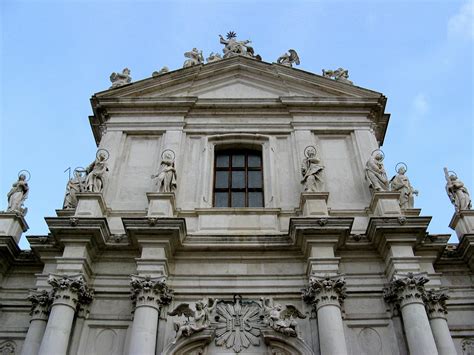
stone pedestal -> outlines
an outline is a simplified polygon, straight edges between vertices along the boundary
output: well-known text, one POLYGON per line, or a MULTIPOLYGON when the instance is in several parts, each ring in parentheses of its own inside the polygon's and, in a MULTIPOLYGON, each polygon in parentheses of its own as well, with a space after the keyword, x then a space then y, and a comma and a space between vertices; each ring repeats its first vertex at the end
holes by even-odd
POLYGON ((160 278, 140 277, 142 276, 132 275, 131 286, 131 297, 135 307, 134 316, 131 333, 129 355, 154 355, 156 352, 156 344, 158 325, 159 314, 161 306, 171 303, 171 292, 166 285, 164 277, 160 278))
POLYGON ((106 214, 106 207, 105 203, 103 199, 102 193, 92 193, 81 193, 76 195, 78 200, 78 204, 76 208, 74 216, 77 217, 104 217, 106 214))
POLYGON ((92 302, 93 293, 87 286, 84 281, 82 275, 63 276, 61 275, 50 275, 48 282, 53 288, 55 293, 50 315, 39 351, 39 355, 66 354, 68 348, 70 336, 74 319, 78 304, 86 304, 92 302))
POLYGON ((456 231, 459 241, 466 234, 474 234, 474 210, 462 210, 455 213, 453 216, 449 225, 449 227, 456 231))
POLYGON ((387 302, 392 303, 399 307, 402 317, 410 355, 429 355, 438 354, 436 345, 423 301, 424 289, 424 284, 430 281, 423 275, 410 273, 407 275, 398 275, 394 276, 389 287, 384 290, 384 296, 387 302))
POLYGON ((319 277, 311 277, 308 288, 303 291, 303 298, 305 302, 311 304, 317 310, 318 324, 318 328, 320 344, 320 355, 327 355, 335 354, 342 355, 348 354, 347 347, 345 341, 342 318, 340 307, 345 297, 345 282, 342 276, 328 276, 323 278, 319 277))
POLYGON ((148 208, 147 217, 173 217, 175 209, 175 197, 174 193, 146 193, 149 203, 148 208))
POLYGON ((18 214, 14 213, 6 212, 2 212, 0 215, 0 236, 9 236, 13 237, 17 244, 19 242, 22 233, 27 231, 29 227, 28 226, 24 218, 18 214))
POLYGON ((369 210, 374 216, 378 216, 382 217, 387 216, 398 216, 402 215, 399 203, 400 192, 374 192, 369 206, 369 210))
POLYGON ((318 216, 328 216, 327 202, 329 194, 328 192, 302 192, 300 199, 300 207, 303 216, 307 217, 318 216))

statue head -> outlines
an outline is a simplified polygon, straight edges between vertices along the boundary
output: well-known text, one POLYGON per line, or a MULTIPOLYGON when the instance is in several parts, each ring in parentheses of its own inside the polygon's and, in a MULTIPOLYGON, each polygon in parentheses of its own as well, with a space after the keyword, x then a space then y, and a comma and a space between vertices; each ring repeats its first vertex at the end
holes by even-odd
POLYGON ((383 154, 381 152, 377 152, 377 153, 374 158, 379 161, 383 161, 383 154))
POLYGON ((457 180, 457 176, 453 174, 449 176, 449 179, 452 181, 456 181, 457 180))
POLYGON ((101 151, 98 156, 99 161, 103 161, 106 160, 106 156, 105 152, 101 151))
POLYGON ((282 305, 278 303, 274 305, 274 308, 279 311, 281 311, 283 307, 282 306, 282 305))
POLYGON ((316 153, 316 151, 315 150, 311 148, 312 149, 308 149, 307 154, 308 157, 311 158, 309 157, 314 157, 316 153))
POLYGON ((26 179, 26 175, 24 174, 20 174, 18 178, 20 181, 25 181, 26 179))
POLYGON ((204 307, 204 305, 202 301, 198 301, 198 303, 197 301, 195 305, 196 309, 197 310, 202 310, 204 307))
POLYGON ((124 68, 122 72, 122 74, 129 75, 131 71, 129 70, 131 69, 125 68, 124 68))
POLYGON ((406 168, 404 166, 400 166, 402 167, 399 167, 397 171, 398 173, 399 174, 404 175, 406 171, 406 168))

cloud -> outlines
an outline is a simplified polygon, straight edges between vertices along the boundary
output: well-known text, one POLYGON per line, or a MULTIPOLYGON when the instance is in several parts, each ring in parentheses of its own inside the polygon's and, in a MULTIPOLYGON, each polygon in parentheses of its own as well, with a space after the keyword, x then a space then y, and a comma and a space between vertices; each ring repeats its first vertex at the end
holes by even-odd
POLYGON ((428 112, 429 108, 429 105, 428 100, 425 94, 423 93, 418 93, 414 98, 413 102, 413 106, 415 114, 415 116, 420 116, 424 115, 428 112))
POLYGON ((464 4, 462 5, 457 14, 453 15, 448 22, 448 36, 451 38, 462 38, 470 40, 474 40, 474 0, 469 0, 464 4))

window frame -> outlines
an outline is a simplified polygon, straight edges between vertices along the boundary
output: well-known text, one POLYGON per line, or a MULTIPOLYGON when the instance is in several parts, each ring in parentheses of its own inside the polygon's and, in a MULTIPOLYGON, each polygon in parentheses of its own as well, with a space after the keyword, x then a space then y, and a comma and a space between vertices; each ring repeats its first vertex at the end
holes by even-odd
POLYGON ((244 148, 226 148, 215 151, 213 163, 214 163, 214 170, 212 194, 212 206, 216 208, 263 208, 265 205, 265 194, 263 160, 263 155, 261 150, 248 148, 242 147, 244 148), (243 171, 245 180, 244 187, 232 187, 232 173, 238 171, 243 171), (249 187, 249 172, 256 171, 260 172, 261 188, 249 187), (228 180, 227 187, 216 187, 217 183, 217 175, 219 171, 228 171, 228 180), (244 206, 240 206, 238 207, 232 206, 232 193, 244 193, 244 206), (258 206, 249 206, 249 195, 253 192, 261 193, 261 204, 258 206), (227 192, 227 206, 216 206, 216 199, 217 193, 224 193, 227 192), (217 158, 225 154, 228 156, 228 164, 224 167, 217 167, 217 158), (233 156, 237 155, 244 155, 244 162, 243 166, 233 166, 233 156), (249 166, 249 155, 258 155, 260 162, 259 166, 249 166))

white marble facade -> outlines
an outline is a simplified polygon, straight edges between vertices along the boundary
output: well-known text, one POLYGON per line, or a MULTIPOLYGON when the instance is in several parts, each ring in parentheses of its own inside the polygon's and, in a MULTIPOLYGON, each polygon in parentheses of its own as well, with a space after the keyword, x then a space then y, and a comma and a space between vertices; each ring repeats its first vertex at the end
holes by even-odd
POLYGON ((92 127, 98 147, 110 153, 102 192, 79 194, 77 209, 57 210, 57 216, 45 218, 50 229, 50 236, 28 236, 32 251, 21 251, 16 243, 25 221, 17 216, 0 215, 3 230, 19 230, 15 236, 0 232, 0 353, 5 354, 313 354, 468 354, 474 343, 473 231, 472 213, 462 210, 452 222, 460 238, 460 244, 447 246, 448 235, 427 234, 430 219, 415 209, 399 210, 397 192, 371 192, 365 177, 365 164, 372 152, 382 145, 390 114, 385 113, 386 98, 380 93, 277 64, 271 64, 246 57, 236 56, 203 65, 196 65, 95 94, 92 98, 92 127), (261 151, 263 175, 263 207, 214 207, 215 153, 227 149, 261 151), (305 148, 314 145, 323 168, 323 192, 303 193, 300 168, 305 148), (150 177, 159 171, 163 150, 173 150, 177 189, 173 192, 158 193, 156 182, 150 177), (182 303, 191 304, 192 317, 167 314, 182 303), (196 304, 203 299, 215 300, 214 308, 196 304), (431 289, 450 297, 432 296, 431 289))

